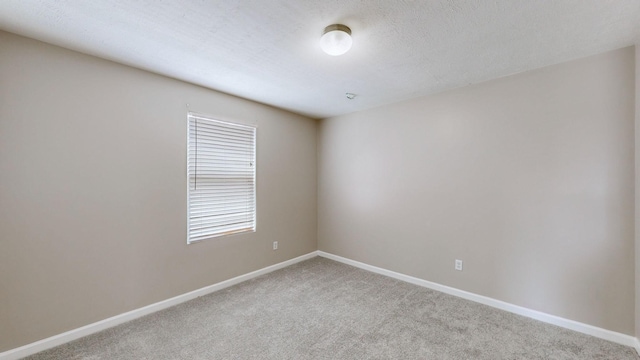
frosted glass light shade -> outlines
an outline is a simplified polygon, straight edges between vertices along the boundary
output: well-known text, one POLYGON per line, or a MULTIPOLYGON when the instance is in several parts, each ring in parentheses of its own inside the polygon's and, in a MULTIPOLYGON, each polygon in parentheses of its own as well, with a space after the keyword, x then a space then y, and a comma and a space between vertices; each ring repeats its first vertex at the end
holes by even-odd
POLYGON ((330 55, 335 56, 341 55, 345 53, 350 49, 352 45, 351 30, 347 26, 338 24, 327 26, 322 37, 321 36, 320 44, 323 51, 330 55))

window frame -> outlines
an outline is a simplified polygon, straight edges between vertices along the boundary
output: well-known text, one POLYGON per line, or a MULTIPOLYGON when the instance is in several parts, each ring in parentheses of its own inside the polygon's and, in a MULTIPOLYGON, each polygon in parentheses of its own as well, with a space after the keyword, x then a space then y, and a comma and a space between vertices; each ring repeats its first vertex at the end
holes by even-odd
POLYGON ((212 116, 191 111, 187 111, 186 131, 187 135, 186 158, 187 196, 187 244, 192 244, 215 238, 244 234, 256 232, 257 226, 257 129, 257 125, 253 124, 249 124, 226 120, 222 120, 212 116), (253 197, 253 212, 252 227, 215 233, 206 236, 206 237, 194 240, 191 239, 191 180, 189 167, 190 163, 191 135, 190 123, 192 119, 209 121, 222 124, 231 127, 235 127, 249 129, 253 129, 253 148, 252 152, 253 158, 253 187, 252 191, 253 197))

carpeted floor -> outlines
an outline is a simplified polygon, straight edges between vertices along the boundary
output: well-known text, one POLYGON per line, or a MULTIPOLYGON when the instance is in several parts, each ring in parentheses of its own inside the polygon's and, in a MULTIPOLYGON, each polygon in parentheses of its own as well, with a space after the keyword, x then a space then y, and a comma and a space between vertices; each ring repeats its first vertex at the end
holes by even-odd
POLYGON ((506 359, 595 359, 640 360, 633 349, 550 325, 321 258, 315 258, 258 278, 32 356, 27 359, 110 359, 427 359, 506 359))

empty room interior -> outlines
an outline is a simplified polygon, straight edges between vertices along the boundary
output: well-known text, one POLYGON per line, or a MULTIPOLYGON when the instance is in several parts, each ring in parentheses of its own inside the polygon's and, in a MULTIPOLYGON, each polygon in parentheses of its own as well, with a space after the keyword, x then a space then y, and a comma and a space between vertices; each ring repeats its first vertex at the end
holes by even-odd
POLYGON ((640 198, 635 194, 640 185, 640 0, 479 1, 463 0, 401 0, 91 1, 5 0, 0 2, 0 359, 640 359, 640 198))

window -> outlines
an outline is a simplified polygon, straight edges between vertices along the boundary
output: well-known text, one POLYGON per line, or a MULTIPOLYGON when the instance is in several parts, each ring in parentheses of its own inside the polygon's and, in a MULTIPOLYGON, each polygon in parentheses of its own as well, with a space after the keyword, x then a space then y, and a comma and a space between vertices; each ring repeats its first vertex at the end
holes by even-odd
POLYGON ((214 237, 251 231, 255 231, 256 205, 256 165, 255 161, 256 147, 256 127, 243 125, 212 119, 208 117, 188 112, 188 159, 187 163, 188 183, 188 243, 194 242, 214 237))

